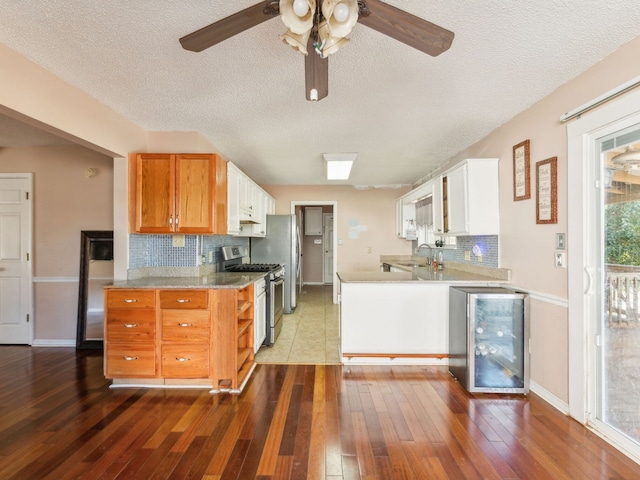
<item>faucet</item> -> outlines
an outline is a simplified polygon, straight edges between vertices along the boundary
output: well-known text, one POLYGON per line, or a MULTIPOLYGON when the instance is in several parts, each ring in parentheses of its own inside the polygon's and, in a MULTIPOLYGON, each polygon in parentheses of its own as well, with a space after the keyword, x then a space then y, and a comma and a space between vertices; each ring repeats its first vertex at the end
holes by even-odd
POLYGON ((429 248, 429 254, 426 258, 427 260, 427 264, 431 265, 432 254, 433 250, 431 246, 425 243, 419 245, 416 250, 416 254, 419 253, 419 252, 422 247, 426 247, 429 248))

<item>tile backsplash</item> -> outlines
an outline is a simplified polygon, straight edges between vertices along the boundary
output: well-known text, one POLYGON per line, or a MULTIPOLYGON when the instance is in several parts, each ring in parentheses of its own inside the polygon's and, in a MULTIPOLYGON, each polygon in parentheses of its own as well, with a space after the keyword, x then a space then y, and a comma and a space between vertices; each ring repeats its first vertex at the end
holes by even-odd
MULTIPOLYGON (((420 256, 426 256, 431 255, 436 252, 442 250, 444 262, 451 261, 470 264, 475 264, 499 268, 499 235, 487 235, 485 236, 460 236, 456 237, 456 249, 444 248, 440 249, 435 247, 430 251, 426 248, 422 248, 418 254, 420 256), (465 251, 472 252, 475 245, 480 249, 482 261, 480 262, 478 256, 471 253, 469 260, 465 260, 465 251)), ((414 249, 418 246, 417 242, 413 242, 414 249)))
POLYGON ((203 256, 207 265, 222 262, 222 255, 221 246, 238 245, 248 247, 250 239, 223 235, 210 236, 206 235, 185 235, 185 247, 173 247, 173 235, 142 235, 132 234, 129 238, 129 269, 135 269, 153 267, 196 267, 201 265, 203 256), (213 252, 213 261, 209 261, 209 252, 213 252))

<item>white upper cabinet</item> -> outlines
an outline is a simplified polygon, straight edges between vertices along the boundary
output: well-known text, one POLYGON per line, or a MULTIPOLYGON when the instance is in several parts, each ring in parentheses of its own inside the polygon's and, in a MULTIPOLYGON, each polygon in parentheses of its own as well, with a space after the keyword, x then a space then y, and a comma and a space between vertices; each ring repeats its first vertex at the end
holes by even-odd
POLYGON ((442 203, 443 230, 446 235, 499 235, 499 194, 498 161, 497 157, 489 159, 468 159, 442 175, 443 198, 442 203))
POLYGON ((305 207, 304 226, 304 232, 305 236, 317 236, 323 234, 323 214, 322 207, 305 207))
POLYGON ((266 235, 266 215, 274 213, 276 201, 232 163, 228 162, 227 172, 228 186, 228 234, 247 237, 262 237, 266 235))
POLYGON ((228 161, 227 166, 227 204, 228 208, 227 215, 227 233, 230 235, 238 235, 240 232, 240 216, 239 193, 240 172, 235 165, 228 161))

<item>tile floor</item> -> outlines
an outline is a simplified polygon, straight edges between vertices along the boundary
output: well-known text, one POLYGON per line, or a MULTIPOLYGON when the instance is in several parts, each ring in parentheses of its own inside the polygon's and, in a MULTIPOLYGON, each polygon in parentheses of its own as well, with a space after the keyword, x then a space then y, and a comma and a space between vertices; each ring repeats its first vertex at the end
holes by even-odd
POLYGON ((292 364, 340 364, 338 349, 339 345, 338 328, 338 305, 332 304, 332 285, 305 285, 298 297, 298 305, 293 314, 284 315, 283 322, 283 328, 274 346, 270 347, 262 347, 258 352, 255 359, 257 363, 292 364))

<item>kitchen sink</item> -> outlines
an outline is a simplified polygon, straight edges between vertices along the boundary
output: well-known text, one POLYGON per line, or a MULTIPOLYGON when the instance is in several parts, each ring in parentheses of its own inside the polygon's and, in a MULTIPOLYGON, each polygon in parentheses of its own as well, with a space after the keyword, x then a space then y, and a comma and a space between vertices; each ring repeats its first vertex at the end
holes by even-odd
POLYGON ((397 265, 409 267, 425 267, 428 265, 423 263, 409 262, 397 262, 397 265))

